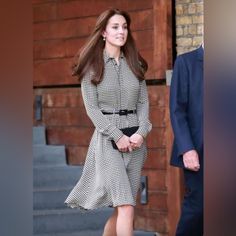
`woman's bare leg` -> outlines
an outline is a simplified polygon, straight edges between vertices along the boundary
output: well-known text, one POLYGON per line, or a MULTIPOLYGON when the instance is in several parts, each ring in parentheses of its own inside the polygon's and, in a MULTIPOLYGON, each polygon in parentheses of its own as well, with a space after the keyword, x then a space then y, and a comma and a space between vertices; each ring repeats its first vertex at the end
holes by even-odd
POLYGON ((107 221, 104 228, 103 236, 114 236, 118 235, 116 233, 116 231, 117 214, 118 214, 117 208, 115 208, 113 213, 107 221))
POLYGON ((117 236, 133 236, 133 229, 134 211, 134 207, 130 205, 124 205, 122 206, 118 206, 118 213, 116 226, 116 230, 117 236))

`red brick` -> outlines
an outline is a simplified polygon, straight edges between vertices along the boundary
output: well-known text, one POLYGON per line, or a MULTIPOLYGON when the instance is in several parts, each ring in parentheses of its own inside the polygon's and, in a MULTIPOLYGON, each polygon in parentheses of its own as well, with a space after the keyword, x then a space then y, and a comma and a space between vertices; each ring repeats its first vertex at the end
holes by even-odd
POLYGON ((94 127, 91 121, 88 117, 86 113, 85 109, 71 108, 46 108, 48 109, 43 109, 43 119, 44 123, 48 126, 69 126, 88 127, 94 127))
POLYGON ((90 142, 92 135, 94 131, 94 128, 76 127, 48 127, 47 130, 47 134, 48 144, 63 145, 71 145, 84 146, 88 146, 90 142))
POLYGON ((67 58, 69 59, 57 59, 53 60, 39 61, 34 63, 34 86, 50 85, 69 84, 77 84, 77 78, 72 76, 72 72, 71 68, 73 64, 73 62, 72 58, 67 58))
POLYGON ((122 9, 129 11, 152 8, 152 1, 150 0, 142 1, 144 0, 121 0, 117 1, 109 0, 90 0, 89 5, 87 1, 88 0, 82 0, 78 1, 79 0, 75 1, 61 2, 59 5, 59 17, 62 18, 81 17, 93 15, 98 15, 100 14, 107 9, 111 7, 122 9), (96 7, 91 7, 91 6, 95 6, 96 7))
POLYGON ((166 149, 160 149, 154 148, 156 149, 150 149, 149 147, 148 152, 148 156, 145 162, 144 167, 146 169, 166 169, 167 162, 166 153, 166 149))
POLYGON ((135 215, 134 228, 137 229, 144 229, 148 231, 152 231, 160 233, 166 233, 167 231, 167 213, 165 212, 153 211, 149 211, 145 210, 135 209, 135 215))
POLYGON ((150 109, 150 120, 154 128, 155 127, 165 127, 166 125, 165 114, 166 108, 164 108, 156 106, 151 106, 150 109))
POLYGON ((57 17, 57 3, 55 2, 49 2, 51 3, 47 3, 38 5, 34 5, 33 8, 33 16, 34 22, 44 21, 55 20, 57 17))
POLYGON ((136 208, 138 209, 145 210, 150 210, 155 211, 153 210, 160 211, 167 211, 168 207, 167 206, 167 192, 161 191, 148 191, 148 203, 143 205, 140 202, 140 194, 139 192, 137 200, 137 204, 136 208))
POLYGON ((166 191, 167 188, 166 183, 166 171, 164 170, 147 169, 143 169, 142 174, 142 175, 147 176, 148 176, 148 191, 166 191))
POLYGON ((165 133, 165 128, 156 128, 154 127, 148 135, 147 138, 147 146, 150 148, 164 148, 166 146, 165 133))
POLYGON ((34 25, 34 40, 56 39, 64 39, 74 37, 88 36, 92 31, 95 25, 96 18, 94 17, 87 17, 89 18, 85 18, 77 19, 60 21, 46 22, 35 24, 34 25))
POLYGON ((89 147, 79 146, 67 146, 66 148, 68 164, 73 165, 83 165, 85 160, 88 148, 89 147))

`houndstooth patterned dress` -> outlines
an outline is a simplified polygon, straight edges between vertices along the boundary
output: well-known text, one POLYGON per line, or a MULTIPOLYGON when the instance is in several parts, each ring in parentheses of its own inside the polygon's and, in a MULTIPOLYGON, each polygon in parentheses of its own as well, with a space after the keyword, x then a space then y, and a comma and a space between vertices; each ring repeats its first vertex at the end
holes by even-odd
POLYGON ((82 95, 87 113, 95 126, 95 130, 92 136, 84 166, 82 176, 65 201, 67 205, 73 208, 76 207, 88 210, 108 206, 114 207, 124 205, 135 205, 137 192, 140 184, 141 170, 147 155, 145 140, 141 147, 129 153, 122 153, 112 148, 111 140, 117 141, 121 138, 123 134, 120 130, 120 128, 140 126, 136 133, 146 137, 152 126, 149 120, 149 105, 146 85, 145 81, 140 82, 130 69, 123 54, 121 54, 119 61, 119 65, 117 65, 115 59, 108 56, 104 50, 104 77, 101 83, 96 86, 91 83, 91 74, 88 73, 81 82, 82 95), (131 114, 120 116, 119 114, 105 115, 100 111, 114 111, 114 109, 118 110, 122 109, 137 110, 137 114, 131 114))

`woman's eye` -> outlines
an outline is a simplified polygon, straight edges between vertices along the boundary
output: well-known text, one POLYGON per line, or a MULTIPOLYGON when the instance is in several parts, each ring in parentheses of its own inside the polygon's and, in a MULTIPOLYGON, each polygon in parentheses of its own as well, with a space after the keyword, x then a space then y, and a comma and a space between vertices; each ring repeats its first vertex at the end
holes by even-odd
MULTIPOLYGON (((112 29, 116 29, 115 30, 119 29, 119 26, 112 26, 112 29)), ((122 26, 122 29, 125 30, 127 29, 127 26, 122 26)))

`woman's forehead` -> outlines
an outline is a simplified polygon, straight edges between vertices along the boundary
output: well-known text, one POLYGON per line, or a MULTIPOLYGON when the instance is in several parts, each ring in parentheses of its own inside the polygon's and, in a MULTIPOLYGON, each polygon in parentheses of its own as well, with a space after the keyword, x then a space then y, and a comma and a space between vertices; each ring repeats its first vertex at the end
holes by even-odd
POLYGON ((109 19, 108 24, 126 24, 127 23, 125 17, 122 15, 114 14, 116 15, 114 15, 109 19))

